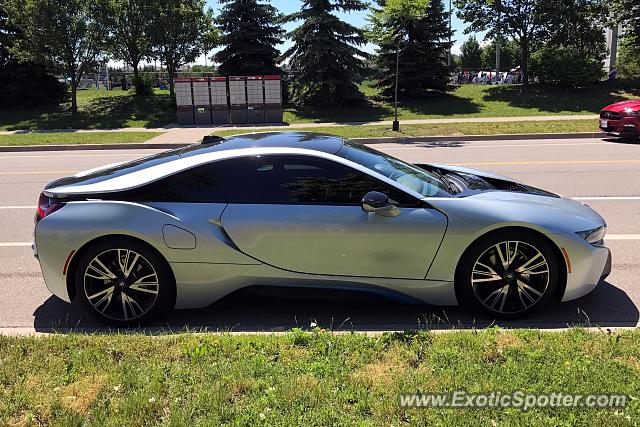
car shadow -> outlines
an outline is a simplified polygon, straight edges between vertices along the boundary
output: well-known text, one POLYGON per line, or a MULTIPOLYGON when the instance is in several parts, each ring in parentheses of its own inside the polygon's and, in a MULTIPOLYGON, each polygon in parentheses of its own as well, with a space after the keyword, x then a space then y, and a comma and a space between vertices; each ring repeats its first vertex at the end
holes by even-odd
POLYGON ((107 328, 90 316, 77 300, 70 304, 52 296, 35 310, 34 328, 39 332, 95 332, 99 333, 122 332, 165 333, 191 331, 222 331, 245 332, 285 331, 295 328, 309 329, 316 325, 323 328, 337 331, 422 330, 437 330, 490 327, 551 329, 575 326, 607 327, 633 327, 637 325, 640 315, 638 308, 625 292, 604 280, 592 293, 580 299, 562 304, 556 303, 539 311, 529 318, 511 321, 494 321, 490 319, 475 317, 459 307, 440 307, 428 305, 406 305, 377 297, 353 292, 282 288, 277 289, 251 288, 236 292, 204 309, 192 310, 176 310, 166 317, 153 322, 142 329, 119 329, 107 328))

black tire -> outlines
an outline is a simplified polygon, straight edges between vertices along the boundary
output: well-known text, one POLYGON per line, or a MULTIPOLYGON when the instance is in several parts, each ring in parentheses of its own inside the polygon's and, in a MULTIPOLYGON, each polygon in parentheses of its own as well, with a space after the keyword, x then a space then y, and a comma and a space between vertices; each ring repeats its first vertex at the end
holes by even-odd
POLYGON ((552 300, 559 283, 559 263, 552 247, 548 241, 534 232, 524 230, 510 231, 494 232, 472 244, 465 252, 457 270, 455 282, 456 295, 460 304, 494 319, 512 319, 521 318, 529 315, 541 307, 549 304, 552 300), (531 269, 542 262, 546 263, 531 269), (504 257, 507 261, 505 269, 504 257), (490 264, 494 259, 496 264, 490 264))
POLYGON ((77 294, 85 307, 94 317, 111 326, 120 327, 130 327, 141 326, 153 318, 173 308, 175 303, 175 285, 172 272, 165 259, 148 246, 136 240, 124 238, 115 238, 97 242, 82 253, 78 261, 74 279, 77 294))

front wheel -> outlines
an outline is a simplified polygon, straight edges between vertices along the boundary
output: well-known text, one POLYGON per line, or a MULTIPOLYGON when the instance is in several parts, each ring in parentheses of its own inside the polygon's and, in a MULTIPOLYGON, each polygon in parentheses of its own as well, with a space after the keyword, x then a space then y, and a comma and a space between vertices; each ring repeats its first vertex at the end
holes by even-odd
POLYGON ((466 253, 456 277, 456 294, 460 302, 494 318, 509 319, 524 317, 550 301, 557 287, 559 279, 559 265, 553 250, 549 243, 543 238, 532 232, 502 232, 494 234, 473 244, 466 253))
POLYGON ((108 325, 119 327, 137 326, 141 325, 162 311, 171 308, 175 288, 172 275, 164 259, 145 245, 135 241, 126 239, 114 239, 100 242, 85 251, 79 260, 75 280, 77 294, 90 313, 108 325))

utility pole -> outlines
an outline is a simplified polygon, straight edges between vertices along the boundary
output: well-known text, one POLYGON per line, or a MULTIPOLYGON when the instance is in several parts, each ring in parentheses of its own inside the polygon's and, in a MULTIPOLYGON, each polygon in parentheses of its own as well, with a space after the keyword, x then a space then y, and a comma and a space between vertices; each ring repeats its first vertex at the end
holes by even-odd
POLYGON ((500 21, 501 16, 500 15, 501 11, 500 4, 500 0, 496 0, 496 9, 497 15, 498 29, 496 38, 495 42, 496 52, 496 82, 497 84, 500 71, 501 40, 500 21))
POLYGON ((452 25, 452 0, 449 0, 449 44, 448 63, 448 67, 451 68, 452 64, 452 47, 451 43, 452 25))

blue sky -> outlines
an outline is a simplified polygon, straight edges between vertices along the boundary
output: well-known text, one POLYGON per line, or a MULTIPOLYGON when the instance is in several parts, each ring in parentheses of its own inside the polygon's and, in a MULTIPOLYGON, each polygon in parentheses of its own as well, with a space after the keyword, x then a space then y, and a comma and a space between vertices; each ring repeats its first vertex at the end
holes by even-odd
MULTIPOLYGON (((462 33, 466 25, 462 21, 458 20, 454 12, 453 21, 453 29, 455 30, 454 39, 454 53, 459 53, 459 47, 469 36, 462 33)), ((288 14, 300 9, 303 1, 297 0, 272 0, 270 3, 280 10, 281 13, 288 14)), ((366 24, 367 11, 346 14, 340 13, 341 18, 355 26, 361 27, 366 24)), ((208 4, 216 11, 216 16, 219 12, 221 6, 217 0, 208 0, 208 4)), ((284 27, 288 30, 295 28, 296 23, 292 23, 284 27)), ((280 49, 285 49, 291 44, 287 40, 280 49)), ((370 51, 374 50, 374 46, 367 46, 366 50, 370 51)), ((197 62, 203 64, 205 58, 200 58, 197 62)), ((480 39, 483 37, 477 37, 480 39)))

